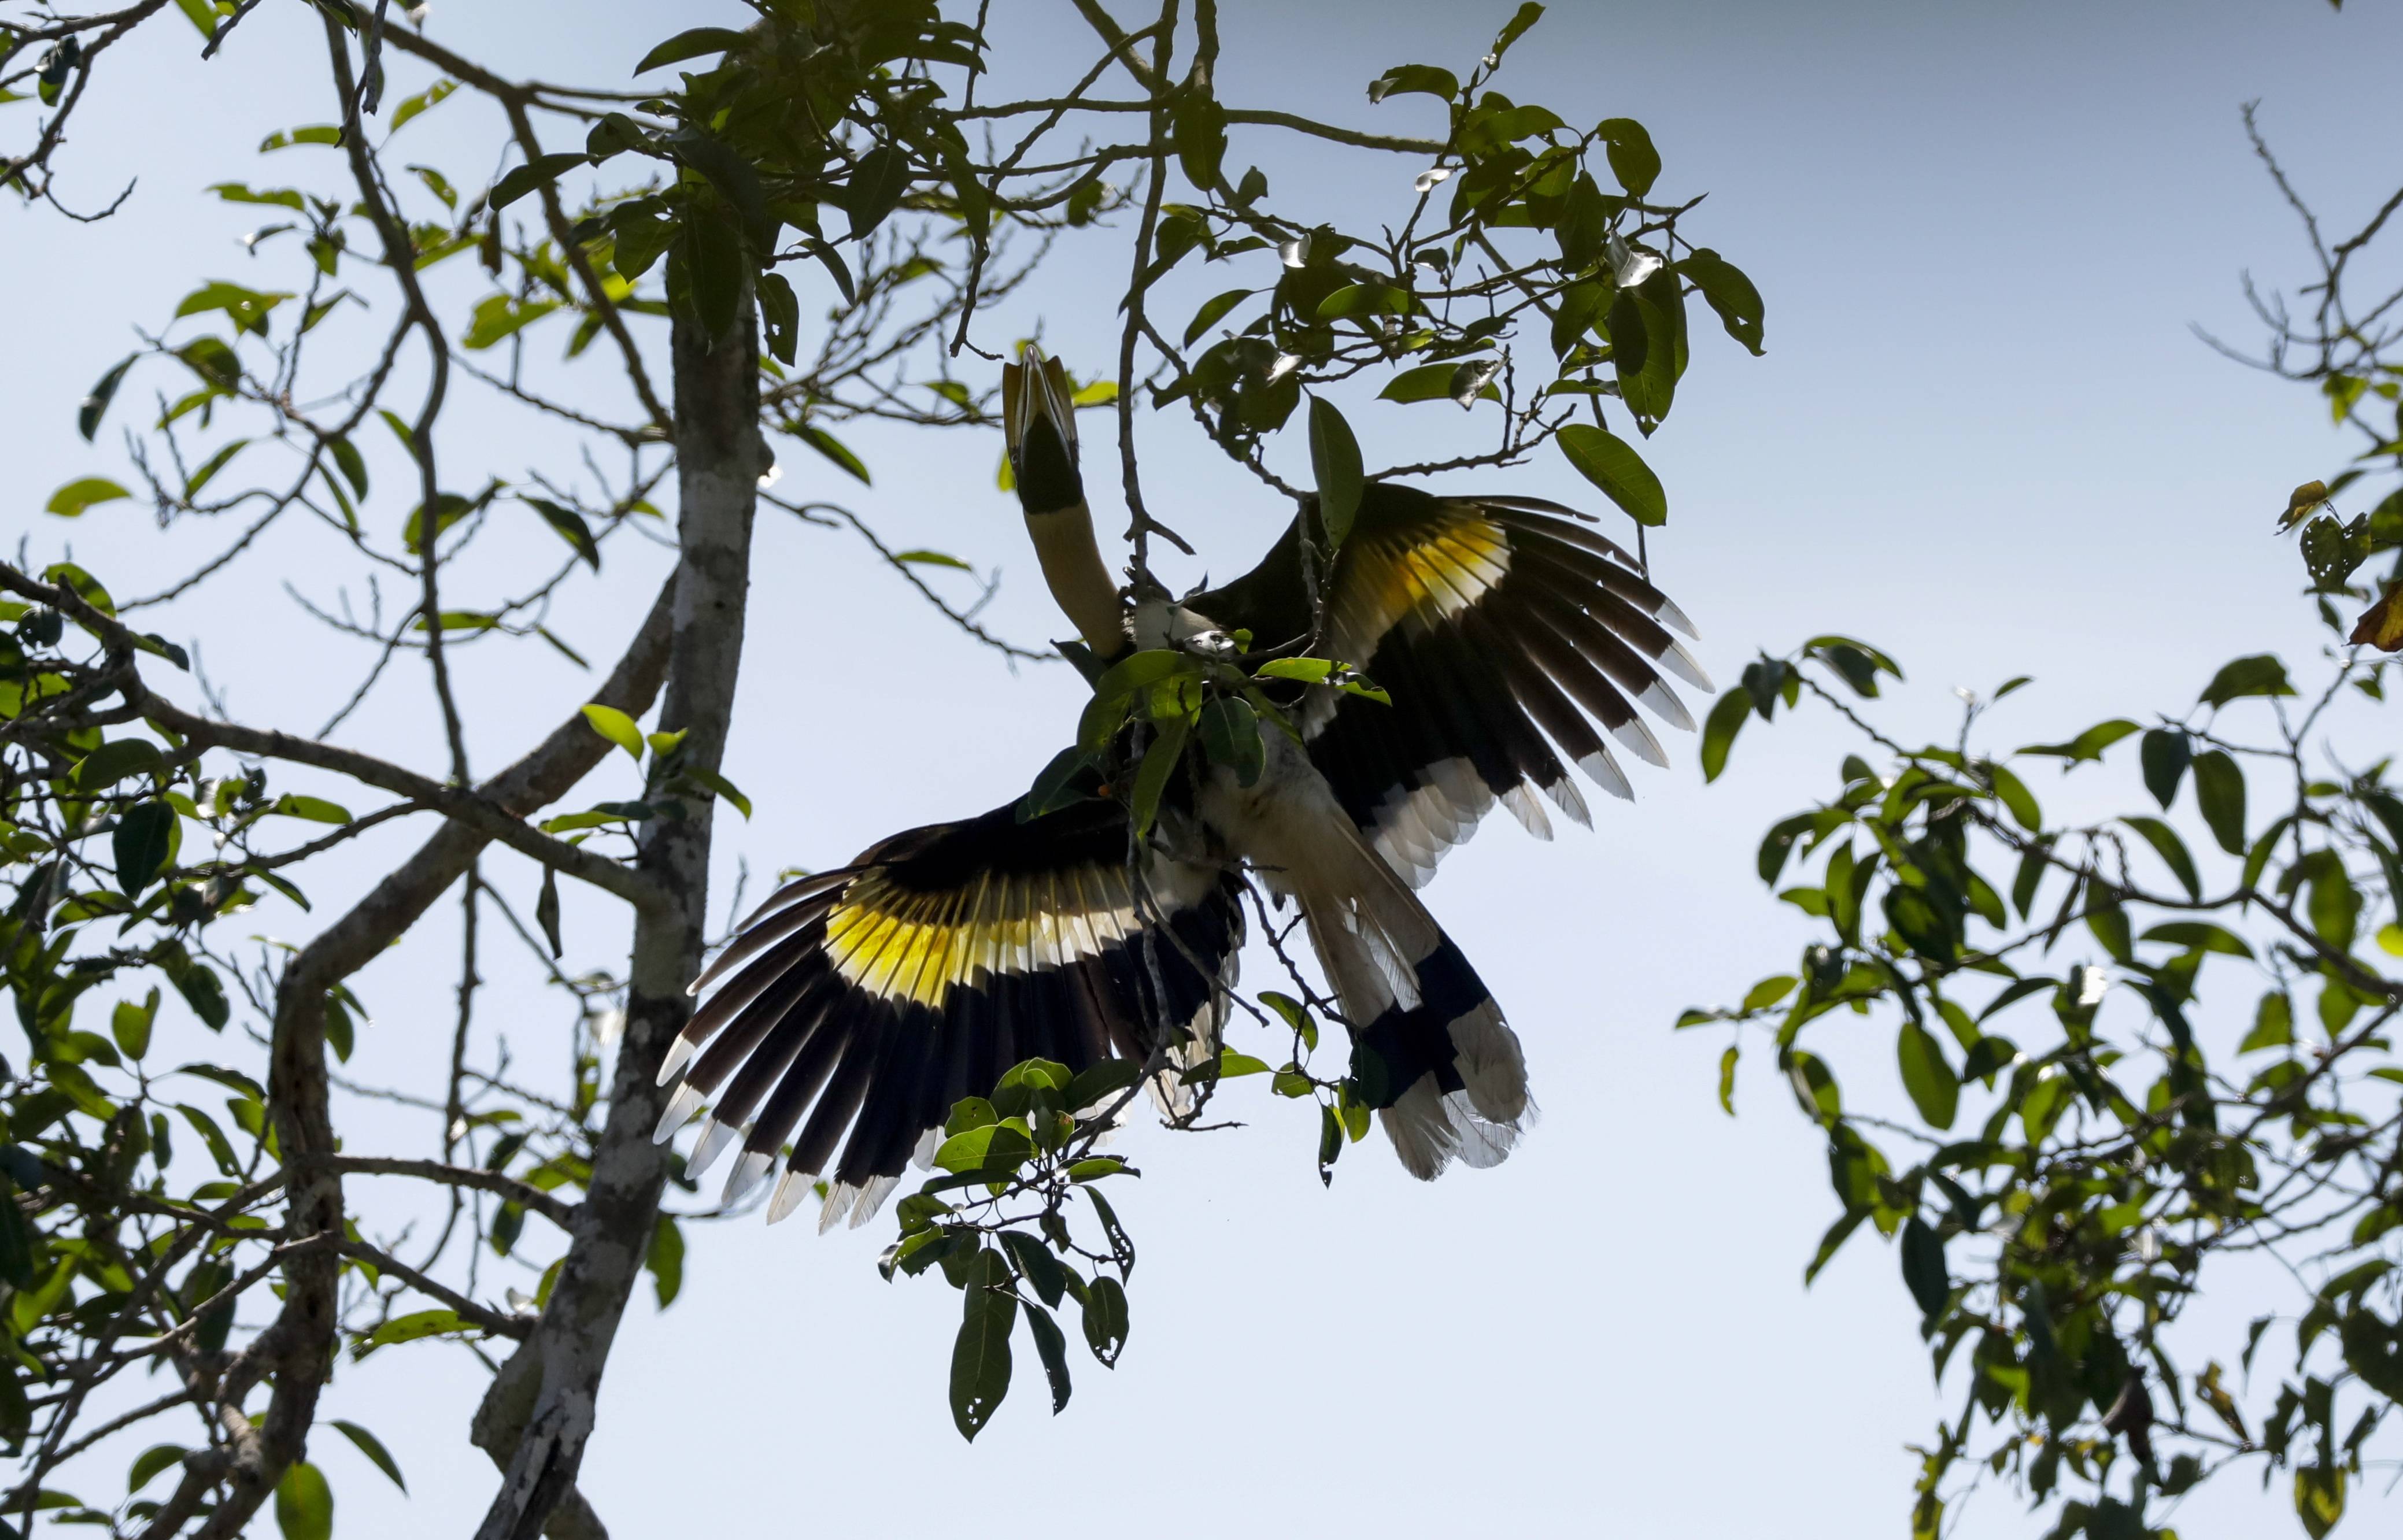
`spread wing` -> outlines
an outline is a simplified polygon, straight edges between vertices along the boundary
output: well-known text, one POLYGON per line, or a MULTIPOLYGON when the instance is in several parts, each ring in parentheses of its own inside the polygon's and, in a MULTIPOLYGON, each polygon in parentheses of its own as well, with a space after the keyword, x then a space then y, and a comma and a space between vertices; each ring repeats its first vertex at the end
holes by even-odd
POLYGON ((727 1185, 728 1202, 755 1188, 789 1145, 785 1173, 770 1204, 771 1222, 787 1215, 823 1175, 831 1185, 820 1228, 849 1214, 854 1226, 872 1214, 958 1099, 990 1094, 1003 1072, 1029 1058, 1053 1059, 1076 1071, 1111 1055, 1141 1061, 1178 1028, 1196 1045, 1213 1044, 1243 936, 1240 881, 1232 874, 1147 853, 1143 893, 1130 878, 1125 809, 1096 799, 1021 824, 1013 803, 976 818, 908 831, 878 843, 846 868, 797 880, 770 899, 692 989, 713 989, 665 1059, 660 1082, 683 1075, 658 1131, 662 1142, 709 1104, 688 1169, 697 1173, 739 1140, 742 1153, 727 1185))
MULTIPOLYGON (((1565 767, 1572 763, 1614 796, 1632 796, 1604 736, 1641 759, 1665 766, 1667 756, 1635 708, 1639 703, 1680 729, 1695 725, 1663 673, 1707 692, 1711 684, 1670 630, 1694 634, 1684 615, 1644 577, 1628 553, 1590 528, 1590 518, 1561 505, 1523 498, 1439 498, 1406 486, 1371 484, 1323 586, 1325 632, 1315 650, 1360 667, 1392 698, 1390 706, 1354 696, 1316 691, 1300 723, 1314 761, 1356 825, 1399 873, 1423 884, 1444 852, 1464 839, 1498 799, 1532 832, 1549 839, 1549 823, 1529 788, 1539 788, 1570 818, 1590 825, 1590 814, 1565 767)), ((1306 637, 1312 625, 1296 521, 1258 569, 1187 604, 1218 626, 1251 630, 1257 648, 1306 637)))

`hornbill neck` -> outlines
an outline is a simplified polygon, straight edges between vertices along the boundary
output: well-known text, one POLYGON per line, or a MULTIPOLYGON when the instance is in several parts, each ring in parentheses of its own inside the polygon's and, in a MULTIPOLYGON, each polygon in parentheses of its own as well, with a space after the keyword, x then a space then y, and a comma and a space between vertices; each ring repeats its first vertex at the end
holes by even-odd
POLYGON ((1006 438, 1025 520, 1051 595, 1094 654, 1106 661, 1130 649, 1124 605, 1099 548, 1078 469, 1073 414, 1062 366, 1030 346, 1024 363, 1004 366, 1004 417, 1006 438))
POLYGON ((1071 504, 1048 512, 1026 510, 1025 520, 1049 587, 1056 602, 1097 657, 1108 661, 1130 648, 1120 598, 1100 552, 1089 509, 1081 497, 1071 504))

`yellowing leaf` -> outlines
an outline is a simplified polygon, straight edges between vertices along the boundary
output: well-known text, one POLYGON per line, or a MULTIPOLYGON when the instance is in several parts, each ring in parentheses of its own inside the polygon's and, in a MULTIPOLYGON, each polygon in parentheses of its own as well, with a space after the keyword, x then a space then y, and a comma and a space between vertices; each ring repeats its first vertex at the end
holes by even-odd
POLYGON ((2324 481, 2314 479, 2296 487, 2290 494, 2289 504, 2279 519, 2279 533, 2285 533, 2293 529, 2315 510, 2328 502, 2330 495, 2329 490, 2324 481))
POLYGON ((107 502, 130 497, 131 493, 118 483, 104 478, 90 477, 73 481, 59 489, 46 506, 46 511, 63 517, 78 517, 90 507, 107 502))
POLYGON ((641 731, 632 717, 622 711, 597 703, 589 703, 581 708, 584 715, 597 732, 624 750, 639 763, 643 757, 644 741, 641 731))

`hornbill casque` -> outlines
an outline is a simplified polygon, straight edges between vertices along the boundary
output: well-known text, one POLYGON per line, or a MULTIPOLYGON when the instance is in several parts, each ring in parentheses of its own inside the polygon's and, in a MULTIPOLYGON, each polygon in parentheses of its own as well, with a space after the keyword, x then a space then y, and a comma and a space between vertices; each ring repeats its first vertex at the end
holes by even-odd
POLYGON ((1111 1055, 1155 1066, 1154 1094, 1180 1106, 1176 1071, 1215 1054, 1245 930, 1241 902, 1246 872, 1297 909, 1353 1039, 1352 1078, 1413 1176, 1500 1162, 1534 1116, 1521 1045, 1485 985, 1414 893, 1497 800, 1539 839, 1551 833, 1536 790, 1580 825, 1591 822, 1567 765, 1621 798, 1632 794, 1604 736, 1641 759, 1667 763, 1635 704, 1683 729, 1694 725, 1662 674, 1711 688, 1671 630, 1694 634, 1685 617, 1583 513, 1535 498, 1452 496, 1371 481, 1330 562, 1313 498, 1251 573, 1185 599, 1119 589, 1099 551, 1078 470, 1073 411, 1061 366, 1034 351, 1004 370, 1004 425, 1018 493, 1048 586, 1081 638, 1090 674, 1148 648, 1248 663, 1299 651, 1357 666, 1377 690, 1270 680, 1252 692, 1293 730, 1264 723, 1257 762, 1236 768, 1192 748, 1146 828, 1097 767, 1035 816, 1028 799, 888 837, 842 867, 794 880, 764 903, 691 989, 711 992, 663 1061, 660 1084, 681 1077, 657 1131, 662 1142, 708 1108, 687 1169, 696 1175, 740 1143, 726 1201, 753 1191, 790 1146, 770 1222, 827 1183, 820 1228, 873 1214, 915 1155, 923 1164, 956 1101, 987 1093, 1016 1062, 1046 1057, 1076 1071, 1111 1055))

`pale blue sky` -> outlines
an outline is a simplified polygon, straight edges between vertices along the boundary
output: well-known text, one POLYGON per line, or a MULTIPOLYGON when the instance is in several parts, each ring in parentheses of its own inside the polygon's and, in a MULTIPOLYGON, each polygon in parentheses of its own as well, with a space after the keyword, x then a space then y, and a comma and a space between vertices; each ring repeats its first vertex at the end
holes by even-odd
MULTIPOLYGON (((584 1483, 617 1532, 892 1533, 1059 1483, 1067 1511, 1171 1536, 1313 1529, 1730 1537, 1898 1533, 1935 1406, 1891 1252, 1861 1241, 1806 1294, 1799 1275, 1831 1212, 1818 1141, 1753 1055, 1729 1122, 1712 1097, 1721 1034, 1668 1031, 1681 1006, 1728 999, 1790 959, 1800 935, 1751 878, 1759 830, 1830 782, 1838 740, 1817 728, 1751 732, 1721 785, 1702 790, 1690 755, 1547 847, 1503 824, 1452 858, 1428 895, 1526 1037, 1544 1122, 1506 1167, 1419 1186, 1367 1145, 1320 1191, 1312 1119, 1249 1083, 1229 1100, 1244 1131, 1130 1142, 1147 1174, 1120 1204, 1141 1247, 1131 1345, 1115 1374, 1088 1367, 1056 1422, 1026 1381, 972 1449, 952 1434, 940 1390, 958 1297, 932 1281, 885 1286, 868 1266, 885 1233, 729 1227, 697 1232, 685 1299, 630 1312, 584 1483)), ((2303 185, 2341 224, 2394 183, 2403 22, 2375 7, 2337 18, 2318 2, 1794 6, 1713 1, 1653 7, 1561 4, 1515 56, 1504 88, 1577 118, 1636 116, 1662 148, 1664 193, 1710 192, 1694 232, 1750 271, 1768 300, 1766 359, 1701 329, 1677 414, 1645 451, 1669 485, 1674 520, 1652 548, 1660 577, 1703 630, 1702 662, 1729 681, 1754 649, 1852 630, 1900 655, 1913 684, 1895 713, 1915 733, 1950 718, 1949 687, 2035 673, 1999 733, 2037 742, 2109 715, 2180 706, 2228 655, 2316 646, 2269 516, 2344 451, 2308 395, 2215 358, 2188 324, 2251 340, 2237 275, 2301 276, 2296 232, 2244 147, 2236 108, 2250 97, 2303 185)), ((123 464, 70 431, 82 391, 198 278, 255 273, 235 238, 257 221, 197 195, 205 182, 326 174, 248 155, 265 132, 326 117, 297 6, 271 6, 205 70, 173 26, 135 43, 81 118, 72 199, 98 203, 132 170, 143 186, 113 226, 14 218, 0 256, 13 307, 0 419, 13 424, 8 534, 46 561, 70 542, 123 593, 144 590, 220 537, 153 540, 126 504, 67 525, 32 511, 59 481, 123 464)), ((916 610, 857 545, 767 516, 731 775, 760 805, 753 823, 721 825, 727 866, 828 865, 895 827, 980 810, 1014 792, 1064 734, 1079 687, 1063 668, 1007 671, 916 610)), ((1382 129, 1430 109, 1365 102, 1366 80, 1404 60, 1458 63, 1482 49, 1507 6, 1226 4, 1225 93, 1382 129)), ((327 1409, 372 1422, 414 1478, 406 1504, 330 1438, 345 1533, 463 1533, 492 1487, 460 1436, 482 1378, 456 1350, 428 1346, 341 1371, 327 1409)), ((937 546, 1007 572, 993 623, 1022 639, 1054 631, 987 441, 860 436, 879 481, 854 500, 899 544, 937 546)), ((174 614, 243 715, 313 728, 357 661, 305 630, 276 586, 299 544, 174 614)), ((539 36, 562 7, 438 4, 432 24, 470 53, 561 77, 618 77, 668 13, 618 1, 580 7, 564 45, 539 36)), ((1224 576, 1249 563, 1281 513, 1214 466, 1173 412, 1146 426, 1151 494, 1224 576)), ((445 960, 370 968, 360 1072, 421 1081, 447 1030, 445 960)), ((479 763, 496 764, 580 697, 580 676, 533 648, 473 684, 479 763)), ((1004 319, 1043 322, 1070 358, 1099 356, 1122 274, 1116 247, 1094 268, 1077 253, 1004 319)), ((604 655, 655 570, 631 559, 559 612, 562 633, 604 655)), ((2175 1519, 2187 1540, 2233 1540, 2289 1524, 2237 1480, 2175 1519)), ((528 1061, 553 1051, 557 1012, 499 969, 487 1008, 528 1061)), ((1290 192, 1382 201, 1350 158, 1312 166, 1237 139, 1290 192)), ((457 423, 455 482, 523 471, 525 443, 457 423)), ((412 754, 423 693, 405 686, 354 742, 412 754)), ((1406 458, 1426 417, 1355 409, 1371 461, 1406 458)), ((1512 491, 1596 502, 1549 460, 1509 477, 1512 491)), ((806 451, 788 447, 784 492, 850 496, 806 451)), ((588 964, 610 956, 608 922, 573 903, 569 933, 588 964)), ((2039 1533, 1996 1492, 1963 1533, 2039 1533)), ((472 119, 434 115, 424 153, 481 142, 472 119)), ((1891 1034, 1849 1045, 1865 1086, 1885 1077, 1891 1034)), ((493 881, 530 895, 523 864, 495 858, 493 881)), ((305 935, 306 917, 261 911, 261 927, 305 935)))

